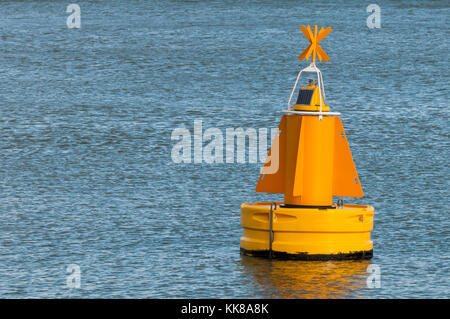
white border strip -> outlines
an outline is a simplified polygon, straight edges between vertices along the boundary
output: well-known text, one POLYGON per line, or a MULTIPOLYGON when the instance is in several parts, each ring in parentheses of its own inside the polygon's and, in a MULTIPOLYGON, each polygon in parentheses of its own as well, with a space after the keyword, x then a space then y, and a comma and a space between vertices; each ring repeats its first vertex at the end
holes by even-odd
POLYGON ((323 112, 305 111, 298 111, 286 110, 281 111, 284 113, 291 114, 303 115, 316 116, 339 116, 342 114, 339 112, 323 112))

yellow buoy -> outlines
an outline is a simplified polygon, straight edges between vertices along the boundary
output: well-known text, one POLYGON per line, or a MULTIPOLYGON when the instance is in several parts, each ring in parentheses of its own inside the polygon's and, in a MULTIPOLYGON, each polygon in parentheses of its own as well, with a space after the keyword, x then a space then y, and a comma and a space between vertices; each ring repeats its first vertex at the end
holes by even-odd
POLYGON ((277 203, 264 203, 242 204, 241 209, 241 222, 244 232, 241 242, 241 253, 248 255, 311 260, 371 258, 373 249, 370 233, 373 227, 374 207, 359 205, 343 205, 342 200, 333 204, 333 196, 352 197, 362 197, 363 193, 341 120, 338 112, 330 112, 330 108, 326 105, 322 74, 315 64, 316 53, 320 60, 330 61, 328 57, 318 44, 331 30, 330 26, 317 33, 317 26, 314 26, 314 34, 309 27, 301 29, 311 44, 298 58, 307 60, 312 54, 312 64, 300 71, 290 97, 287 109, 280 122, 278 132, 271 146, 268 158, 263 168, 255 192, 276 193, 284 194, 284 201, 277 203), (313 72, 317 74, 317 80, 310 80, 309 85, 300 88, 297 101, 291 110, 291 100, 302 72, 313 72))

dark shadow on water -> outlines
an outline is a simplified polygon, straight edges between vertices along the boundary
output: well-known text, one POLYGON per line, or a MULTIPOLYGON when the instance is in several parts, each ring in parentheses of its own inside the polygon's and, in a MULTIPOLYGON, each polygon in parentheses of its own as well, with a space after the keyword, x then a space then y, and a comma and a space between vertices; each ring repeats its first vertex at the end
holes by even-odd
POLYGON ((262 258, 245 256, 241 256, 241 263, 245 271, 255 281, 255 288, 264 290, 266 298, 363 298, 363 289, 367 289, 366 283, 367 275, 366 270, 371 260, 349 261, 306 261, 272 260, 262 258))

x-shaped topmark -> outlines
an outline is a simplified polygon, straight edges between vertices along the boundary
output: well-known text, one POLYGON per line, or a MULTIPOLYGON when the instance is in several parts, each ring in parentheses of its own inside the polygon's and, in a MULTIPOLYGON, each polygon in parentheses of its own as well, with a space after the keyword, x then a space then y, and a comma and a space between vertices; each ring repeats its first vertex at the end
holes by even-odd
POLYGON ((309 40, 310 44, 298 57, 299 61, 304 59, 308 60, 312 53, 312 62, 316 62, 316 53, 320 61, 325 60, 327 63, 330 59, 323 49, 319 46, 319 42, 325 37, 332 31, 332 27, 327 27, 327 29, 321 28, 320 32, 317 35, 317 30, 318 28, 316 24, 314 27, 314 32, 313 34, 309 25, 307 27, 303 26, 300 29, 308 40, 309 40))

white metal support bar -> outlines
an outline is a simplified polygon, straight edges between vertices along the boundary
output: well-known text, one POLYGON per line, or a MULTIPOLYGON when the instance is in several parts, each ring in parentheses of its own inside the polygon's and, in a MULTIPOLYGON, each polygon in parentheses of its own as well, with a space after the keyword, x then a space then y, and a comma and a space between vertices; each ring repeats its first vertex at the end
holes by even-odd
POLYGON ((296 87, 302 72, 304 71, 302 70, 301 70, 298 75, 295 82, 293 89, 292 89, 288 103, 288 111, 292 110, 291 109, 290 107, 291 103, 291 100, 295 91, 296 87))

